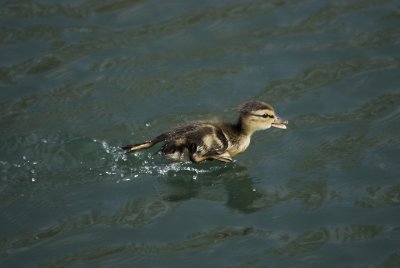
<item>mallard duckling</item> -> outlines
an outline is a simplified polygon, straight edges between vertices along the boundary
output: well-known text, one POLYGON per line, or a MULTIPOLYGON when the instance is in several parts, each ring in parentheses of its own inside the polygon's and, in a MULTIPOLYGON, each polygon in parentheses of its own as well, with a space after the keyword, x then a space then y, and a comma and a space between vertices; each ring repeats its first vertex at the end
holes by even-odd
POLYGON ((248 148, 252 134, 256 131, 263 130, 273 127, 285 129, 288 122, 279 118, 271 105, 260 101, 249 101, 242 105, 240 109, 240 114, 237 123, 227 123, 213 120, 207 121, 199 121, 176 127, 171 130, 160 135, 149 141, 137 144, 123 146, 122 149, 127 153, 133 152, 149 148, 160 142, 164 142, 159 152, 162 155, 174 160, 184 160, 188 159, 195 163, 201 162, 205 160, 216 160, 224 162, 232 162, 234 157, 248 148))

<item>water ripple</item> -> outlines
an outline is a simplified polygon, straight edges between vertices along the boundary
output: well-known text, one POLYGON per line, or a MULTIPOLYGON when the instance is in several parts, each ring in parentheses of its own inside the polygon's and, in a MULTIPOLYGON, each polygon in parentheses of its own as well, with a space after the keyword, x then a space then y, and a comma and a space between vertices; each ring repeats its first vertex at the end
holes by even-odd
POLYGON ((278 80, 270 83, 262 93, 257 97, 260 99, 269 99, 275 102, 287 100, 293 100, 299 98, 306 92, 313 90, 322 89, 320 88, 347 78, 357 74, 373 70, 388 68, 395 68, 400 66, 399 59, 393 58, 395 59, 374 60, 363 58, 364 59, 359 58, 335 63, 320 63, 308 68, 298 75, 297 77, 283 80, 278 80))
POLYGON ((57 1, 15 0, 1 3, 0 49, 5 58, 0 67, 0 206, 1 226, 0 253, 2 266, 126 266, 167 265, 179 259, 185 264, 197 259, 210 262, 202 266, 251 267, 282 266, 321 267, 336 264, 347 267, 399 267, 397 211, 400 205, 397 160, 399 144, 398 126, 400 122, 398 85, 399 57, 399 9, 396 1, 364 0, 333 2, 300 0, 244 1, 165 3, 154 5, 154 1, 137 0, 95 1, 57 1), (126 142, 138 141, 187 120, 226 115, 232 119, 238 112, 229 108, 249 98, 269 101, 292 123, 286 132, 271 131, 254 137, 257 144, 229 165, 212 162, 199 165, 183 162, 172 162, 153 154, 156 148, 126 156, 119 147, 126 142), (339 260, 336 255, 353 256, 339 260), (185 219, 181 225, 175 219, 185 219))
POLYGON ((67 256, 43 263, 46 266, 65 266, 84 261, 101 261, 102 263, 113 259, 121 255, 129 255, 144 256, 166 254, 173 254, 202 249, 206 248, 211 249, 231 241, 242 241, 245 236, 248 241, 252 237, 274 240, 277 240, 284 245, 275 247, 267 247, 264 253, 268 256, 306 256, 315 252, 325 245, 332 241, 346 243, 360 241, 368 241, 383 235, 386 232, 390 233, 394 231, 389 228, 373 225, 353 225, 351 226, 339 226, 331 228, 323 228, 294 235, 287 233, 283 233, 249 227, 236 228, 228 227, 209 230, 197 233, 189 234, 185 240, 162 244, 137 244, 129 242, 112 246, 102 246, 79 251, 67 256))

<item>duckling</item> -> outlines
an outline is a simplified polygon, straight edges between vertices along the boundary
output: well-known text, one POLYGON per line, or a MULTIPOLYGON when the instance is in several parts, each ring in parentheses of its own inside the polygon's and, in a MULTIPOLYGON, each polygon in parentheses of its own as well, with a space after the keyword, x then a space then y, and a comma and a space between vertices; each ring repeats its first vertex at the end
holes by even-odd
POLYGON ((267 129, 271 127, 286 129, 288 121, 280 119, 276 114, 272 106, 266 103, 259 101, 250 101, 243 104, 239 111, 239 117, 236 123, 228 123, 216 120, 200 121, 193 122, 186 125, 178 126, 167 132, 161 134, 151 140, 138 144, 122 146, 122 149, 127 153, 133 152, 149 148, 160 142, 164 142, 159 152, 163 156, 165 156, 173 160, 189 160, 194 163, 198 163, 207 160, 216 160, 224 162, 232 162, 234 157, 240 153, 244 152, 249 146, 252 134, 257 131, 267 129))

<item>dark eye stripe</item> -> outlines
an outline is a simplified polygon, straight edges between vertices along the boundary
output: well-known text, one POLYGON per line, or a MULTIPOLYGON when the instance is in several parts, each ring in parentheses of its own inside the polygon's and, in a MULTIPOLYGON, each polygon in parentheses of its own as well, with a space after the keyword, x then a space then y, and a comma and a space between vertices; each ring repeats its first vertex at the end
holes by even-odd
POLYGON ((264 118, 268 118, 266 117, 273 118, 275 117, 273 115, 265 114, 261 116, 264 118))
POLYGON ((261 117, 266 118, 270 117, 268 118, 274 118, 274 115, 265 114, 261 115, 255 114, 251 114, 251 115, 261 117))

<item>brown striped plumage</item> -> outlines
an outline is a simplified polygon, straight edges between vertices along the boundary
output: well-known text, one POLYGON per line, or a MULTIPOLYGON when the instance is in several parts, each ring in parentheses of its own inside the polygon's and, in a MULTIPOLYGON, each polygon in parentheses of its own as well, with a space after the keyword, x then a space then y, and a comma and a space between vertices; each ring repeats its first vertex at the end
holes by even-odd
POLYGON ((287 122, 280 119, 276 116, 273 108, 268 104, 258 101, 251 101, 244 104, 240 110, 240 115, 237 123, 232 124, 214 120, 206 121, 198 121, 185 125, 176 127, 164 133, 149 141, 133 145, 128 145, 121 147, 128 153, 149 148, 160 142, 165 142, 160 150, 160 154, 174 160, 184 160, 188 159, 195 163, 201 162, 205 160, 218 160, 224 162, 231 162, 233 157, 246 150, 250 143, 251 135, 256 131, 274 127, 286 129, 287 122))

